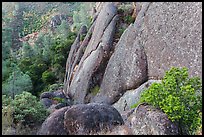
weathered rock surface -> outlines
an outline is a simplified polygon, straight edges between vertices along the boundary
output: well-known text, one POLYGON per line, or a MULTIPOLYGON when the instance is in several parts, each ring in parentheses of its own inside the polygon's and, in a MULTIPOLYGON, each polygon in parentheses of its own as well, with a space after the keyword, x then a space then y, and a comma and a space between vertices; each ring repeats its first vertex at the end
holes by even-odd
POLYGON ((129 125, 134 135, 178 135, 178 129, 177 125, 173 123, 168 119, 167 115, 160 110, 156 109, 153 107, 149 105, 144 104, 140 104, 128 118, 129 125))
POLYGON ((37 134, 40 135, 67 135, 67 133, 64 128, 64 116, 65 110, 66 112, 69 108, 70 107, 65 107, 60 109, 55 111, 56 112, 51 113, 43 123, 40 129, 37 134))
POLYGON ((53 95, 52 92, 44 92, 40 95, 40 99, 47 98, 51 99, 52 97, 53 99, 53 95))
POLYGON ((134 25, 141 24, 141 28, 136 27, 135 29, 140 31, 140 35, 136 39, 137 42, 141 44, 144 48, 145 52, 147 56, 148 66, 148 77, 155 79, 161 79, 164 75, 165 71, 170 69, 172 65, 173 66, 178 67, 182 67, 186 66, 189 70, 189 76, 197 76, 202 77, 202 16, 202 2, 182 2, 176 3, 168 2, 164 2, 154 3, 154 2, 147 5, 143 3, 141 7, 147 6, 147 8, 144 12, 143 16, 137 17, 134 25), (141 22, 139 21, 144 20, 141 22))
POLYGON ((122 125, 114 127, 111 131, 103 132, 99 132, 99 135, 133 135, 132 130, 126 125, 122 125))
POLYGON ((100 131, 110 130, 115 126, 124 124, 124 122, 119 112, 113 107, 109 105, 93 103, 88 103, 90 104, 80 104, 74 105, 69 109, 65 112, 64 123, 65 128, 67 132, 68 133, 72 135, 93 134, 95 134, 100 131))
MULTIPOLYGON (((83 55, 83 51, 82 53, 81 48, 86 48, 87 45, 83 44, 81 46, 80 41, 81 37, 86 34, 86 28, 87 30, 86 26, 82 26, 80 29, 78 34, 74 42, 71 47, 68 57, 66 64, 66 71, 64 81, 64 94, 68 96, 67 94, 67 90, 68 90, 74 74, 76 70, 76 66, 77 66, 80 60, 82 55, 83 55)), ((86 37, 84 41, 87 41, 87 39, 86 37)), ((89 37, 88 40, 89 42, 89 37)))
POLYGON ((94 102, 111 104, 117 101, 123 94, 126 90, 130 89, 134 89, 147 80, 147 62, 145 53, 143 47, 139 44, 134 42, 137 33, 132 23, 123 34, 120 39, 117 45, 116 46, 115 51, 111 57, 106 68, 102 83, 100 88, 100 92, 96 95, 92 101, 94 102))
POLYGON ((62 91, 56 91, 52 92, 53 97, 57 97, 60 98, 65 99, 66 97, 62 91))
POLYGON ((43 105, 45 108, 49 108, 53 103, 53 100, 52 100, 48 98, 42 98, 40 101, 43 105))
POLYGON ((153 83, 156 82, 160 82, 160 80, 148 80, 148 81, 144 83, 139 87, 137 89, 131 90, 126 91, 122 97, 115 103, 114 102, 113 107, 114 107, 121 113, 119 114, 123 114, 126 110, 127 111, 131 110, 131 106, 137 103, 138 103, 138 102, 140 98, 141 93, 146 89, 153 83))
POLYGON ((95 87, 93 86, 97 85, 101 85, 100 84, 102 80, 105 68, 110 55, 110 50, 112 47, 113 36, 115 31, 115 27, 117 19, 117 14, 116 16, 117 11, 115 6, 111 3, 107 3, 101 11, 96 19, 94 28, 92 36, 79 63, 75 66, 76 70, 73 76, 69 76, 68 78, 68 82, 65 81, 65 92, 71 96, 76 104, 79 103, 88 103, 91 97, 90 94, 90 89, 95 87))

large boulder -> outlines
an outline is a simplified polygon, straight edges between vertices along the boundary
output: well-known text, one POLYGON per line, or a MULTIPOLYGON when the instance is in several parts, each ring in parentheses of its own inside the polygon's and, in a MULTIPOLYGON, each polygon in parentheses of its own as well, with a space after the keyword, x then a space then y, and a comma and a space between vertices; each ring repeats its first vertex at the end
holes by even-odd
POLYGON ((116 46, 115 51, 111 57, 106 68, 102 83, 101 84, 99 93, 93 98, 92 102, 94 102, 112 104, 118 100, 124 93, 125 91, 130 89, 134 89, 141 85, 141 84, 147 80, 147 62, 145 53, 143 47, 138 43, 134 42, 137 32, 134 27, 132 23, 125 31, 122 35, 119 41, 116 46))
POLYGON ((117 109, 120 113, 121 114, 125 113, 130 110, 131 110, 131 106, 137 103, 138 103, 138 102, 140 99, 141 94, 145 89, 149 88, 150 85, 155 82, 162 82, 159 80, 148 80, 148 81, 144 83, 139 87, 137 89, 131 90, 126 91, 122 97, 115 103, 112 106, 117 109))
POLYGON ((113 107, 109 105, 93 103, 88 103, 90 104, 80 104, 74 105, 69 109, 65 112, 64 123, 65 128, 68 134, 72 135, 93 134, 97 134, 97 132, 102 131, 110 130, 115 127, 115 126, 124 124, 124 122, 119 112, 113 107))
POLYGON ((132 133, 132 134, 137 135, 178 135, 178 128, 177 124, 173 123, 169 120, 167 115, 160 110, 153 107, 149 105, 145 104, 142 104, 138 106, 134 111, 128 118, 129 125, 131 129, 132 133))
POLYGON ((141 44, 144 48, 145 52, 147 56, 148 64, 148 72, 149 78, 156 79, 161 79, 164 75, 166 70, 169 70, 171 66, 180 67, 187 67, 189 70, 189 76, 199 76, 201 79, 202 73, 202 2, 178 2, 174 3, 170 2, 154 2, 152 3, 145 3, 141 4, 142 8, 146 7, 142 16, 137 16, 135 23, 135 29, 140 31, 140 35, 136 39, 137 42, 141 44), (139 23, 141 26, 137 27, 139 23))
POLYGON ((40 129, 37 134, 40 135, 67 135, 67 133, 64 128, 64 115, 65 111, 66 111, 71 107, 65 107, 60 109, 55 111, 56 112, 51 113, 43 123, 40 129))
POLYGON ((64 92, 69 95, 73 98, 75 104, 82 103, 89 103, 93 95, 91 92, 91 88, 92 90, 96 85, 100 85, 102 80, 103 76, 108 60, 110 56, 110 52, 112 48, 113 38, 114 35, 117 18, 117 11, 115 6, 111 3, 106 3, 96 19, 94 28, 93 29, 93 34, 92 34, 87 46, 78 64, 72 64, 68 63, 69 65, 73 67, 75 71, 71 75, 71 73, 66 75, 65 86, 64 92))

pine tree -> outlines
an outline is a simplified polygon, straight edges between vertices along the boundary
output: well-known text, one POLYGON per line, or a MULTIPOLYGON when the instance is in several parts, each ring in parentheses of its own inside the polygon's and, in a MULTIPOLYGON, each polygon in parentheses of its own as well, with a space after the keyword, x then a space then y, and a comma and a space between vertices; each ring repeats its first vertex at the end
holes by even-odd
POLYGON ((23 92, 24 91, 28 91, 32 90, 32 82, 30 77, 28 76, 30 75, 25 74, 22 72, 21 71, 14 63, 13 66, 14 64, 13 68, 15 68, 12 73, 9 77, 2 85, 2 93, 5 94, 13 96, 17 94, 19 94, 23 92))

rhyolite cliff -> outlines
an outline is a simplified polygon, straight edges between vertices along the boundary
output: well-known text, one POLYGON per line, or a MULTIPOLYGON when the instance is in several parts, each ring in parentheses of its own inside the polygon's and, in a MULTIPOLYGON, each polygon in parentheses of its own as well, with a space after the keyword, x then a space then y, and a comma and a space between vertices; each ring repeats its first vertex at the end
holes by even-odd
POLYGON ((120 2, 106 2, 104 3, 96 3, 96 11, 93 15, 94 19, 90 28, 82 27, 78 34, 76 39, 72 46, 67 60, 66 69, 66 74, 64 80, 64 87, 63 92, 71 102, 68 107, 64 107, 53 112, 44 122, 41 129, 38 134, 131 134, 155 134, 159 135, 164 134, 178 134, 178 128, 176 124, 171 122, 164 113, 146 104, 141 104, 135 109, 130 109, 130 106, 137 102, 141 92, 154 82, 158 82, 163 77, 165 72, 172 66, 179 67, 188 67, 190 76, 199 76, 201 79, 202 71, 202 2, 148 2, 136 3, 136 7, 132 7, 129 12, 137 11, 135 15, 136 17, 134 23, 128 24, 127 28, 121 36, 115 40, 117 35, 117 29, 121 26, 119 10, 120 2), (81 39, 82 35, 86 35, 82 41, 81 39), (58 122, 54 121, 58 116, 58 122))

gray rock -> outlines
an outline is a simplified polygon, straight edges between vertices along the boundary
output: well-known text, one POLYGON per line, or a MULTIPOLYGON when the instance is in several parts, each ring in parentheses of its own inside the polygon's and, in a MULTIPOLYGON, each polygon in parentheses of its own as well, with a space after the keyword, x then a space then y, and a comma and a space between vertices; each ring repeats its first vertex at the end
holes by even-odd
POLYGON ((66 99, 66 97, 62 91, 54 91, 56 92, 52 92, 53 96, 53 98, 56 97, 64 99, 66 99))
POLYGON ((122 35, 119 41, 116 46, 115 51, 111 57, 106 68, 102 83, 100 88, 100 92, 93 98, 92 102, 94 102, 112 104, 118 100, 124 93, 126 90, 133 89, 137 88, 141 84, 147 80, 147 62, 145 53, 143 47, 138 43, 134 42, 137 33, 132 24, 125 30, 125 31, 122 35))
POLYGON ((91 104, 80 104, 74 105, 69 109, 65 112, 65 114, 64 125, 67 132, 72 135, 92 134, 95 134, 100 131, 110 130, 116 126, 116 125, 120 125, 124 124, 123 120, 119 112, 113 107, 109 105, 93 103, 89 103, 91 104))
POLYGON ((56 112, 51 113, 43 123, 37 134, 40 135, 65 135, 69 134, 64 130, 64 116, 65 110, 66 112, 69 108, 70 107, 65 107, 60 109, 55 111, 56 112))
POLYGON ((202 73, 202 2, 178 2, 174 3, 170 2, 159 2, 157 3, 153 2, 148 5, 142 4, 142 8, 146 7, 142 16, 138 16, 135 22, 135 29, 140 31, 140 35, 135 39, 144 47, 145 52, 147 56, 148 64, 148 72, 149 78, 156 79, 160 79, 165 75, 165 71, 169 70, 172 66, 179 67, 187 67, 189 70, 189 76, 199 76, 201 79, 202 73), (137 26, 140 25, 140 27, 137 26))
POLYGON ((51 99, 52 97, 53 99, 53 93, 51 92, 44 92, 40 95, 40 99, 47 98, 51 99))
POLYGON ((169 120, 167 115, 160 110, 156 109, 153 107, 149 105, 144 104, 140 104, 136 110, 129 116, 128 120, 130 123, 130 127, 134 135, 178 135, 178 128, 177 124, 173 123, 169 120))
POLYGON ((125 110, 126 111, 127 111, 131 110, 131 106, 137 103, 138 103, 138 102, 140 98, 141 93, 151 85, 152 83, 157 82, 162 82, 159 80, 148 80, 148 81, 144 83, 139 87, 137 89, 131 90, 126 91, 122 97, 115 103, 114 102, 113 107, 114 107, 121 113, 119 114, 123 114, 125 110))
POLYGON ((58 109, 54 108, 58 105, 57 104, 53 104, 48 108, 47 109, 50 114, 56 111, 58 109))
POLYGON ((53 103, 53 100, 52 100, 48 98, 42 98, 40 101, 43 105, 45 108, 49 108, 53 103))
POLYGON ((59 109, 67 106, 67 104, 65 103, 58 103, 55 107, 55 109, 59 109))
POLYGON ((83 25, 82 26, 79 31, 80 32, 78 33, 82 35, 87 33, 87 27, 83 25))
POLYGON ((109 3, 107 3, 97 17, 95 27, 94 27, 92 36, 82 57, 73 75, 68 75, 68 82, 64 82, 66 83, 65 88, 65 92, 71 96, 76 104, 79 103, 88 103, 90 99, 91 98, 86 98, 90 92, 90 88, 92 88, 96 85, 100 85, 105 68, 110 55, 110 50, 112 46, 113 36, 115 31, 115 27, 117 19, 116 12, 116 8, 113 4, 109 3))

